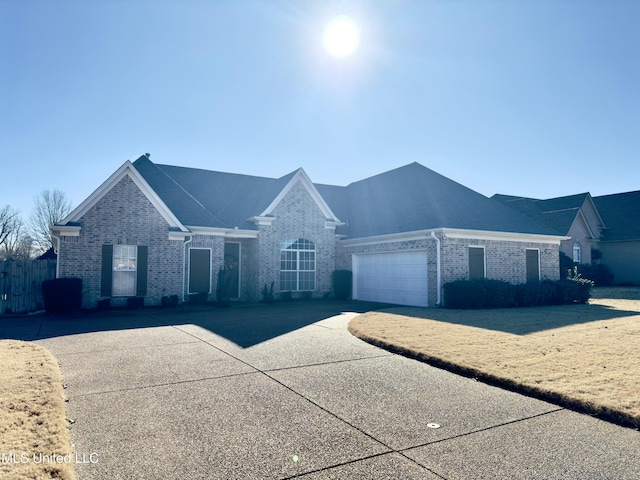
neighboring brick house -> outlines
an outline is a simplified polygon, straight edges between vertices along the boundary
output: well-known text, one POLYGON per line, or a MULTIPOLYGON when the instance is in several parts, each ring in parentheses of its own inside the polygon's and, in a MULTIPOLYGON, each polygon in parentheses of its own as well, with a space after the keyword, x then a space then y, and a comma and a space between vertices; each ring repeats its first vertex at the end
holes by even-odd
POLYGON ((331 292, 331 273, 337 269, 353 270, 353 295, 355 299, 423 306, 440 304, 442 285, 452 280, 483 277, 519 283, 558 278, 559 244, 568 238, 545 225, 415 163, 350 184, 345 187, 313 184, 302 168, 276 179, 156 164, 146 154, 132 163, 127 161, 63 221, 51 227, 58 258, 59 276, 83 278, 83 307, 95 307, 97 301, 109 297, 113 305, 124 304, 130 296, 143 296, 147 305, 159 304, 163 296, 178 295, 183 301, 191 293, 205 292, 215 296, 219 269, 224 269, 229 282, 227 296, 241 300, 260 301, 262 289, 273 284, 275 292, 309 292, 317 298, 331 292))
POLYGON ((640 191, 629 192, 593 197, 587 193, 541 200, 529 198, 495 194, 492 198, 546 225, 569 238, 561 242, 560 251, 569 256, 575 263, 592 264, 591 249, 598 249, 601 254, 601 263, 607 265, 614 275, 613 284, 640 284, 640 191))
POLYGON ((597 248, 599 240, 606 226, 595 204, 593 199, 588 192, 575 195, 567 196, 541 200, 537 199, 496 194, 491 198, 501 201, 506 205, 552 228, 559 233, 571 237, 561 243, 560 250, 576 263, 591 264, 591 248, 597 248))

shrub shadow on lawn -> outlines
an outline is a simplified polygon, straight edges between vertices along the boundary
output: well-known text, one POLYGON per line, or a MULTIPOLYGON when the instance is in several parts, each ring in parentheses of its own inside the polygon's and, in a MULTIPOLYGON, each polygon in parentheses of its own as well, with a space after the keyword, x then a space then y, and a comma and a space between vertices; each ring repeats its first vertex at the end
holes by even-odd
POLYGON ((546 330, 560 328, 572 325, 632 316, 640 316, 640 311, 621 310, 598 304, 578 304, 570 305, 522 308, 469 310, 454 310, 439 308, 429 308, 395 307, 384 310, 390 313, 450 323, 520 335, 525 335, 546 330))
POLYGON ((389 307, 389 305, 355 301, 335 301, 311 300, 267 305, 256 303, 239 303, 226 308, 220 308, 213 305, 195 306, 186 306, 173 309, 145 308, 134 310, 116 309, 105 311, 90 310, 66 315, 42 316, 14 316, 7 318, 0 317, 0 339, 32 340, 93 332, 192 324, 197 325, 225 338, 244 348, 249 347, 345 312, 363 313, 389 307))

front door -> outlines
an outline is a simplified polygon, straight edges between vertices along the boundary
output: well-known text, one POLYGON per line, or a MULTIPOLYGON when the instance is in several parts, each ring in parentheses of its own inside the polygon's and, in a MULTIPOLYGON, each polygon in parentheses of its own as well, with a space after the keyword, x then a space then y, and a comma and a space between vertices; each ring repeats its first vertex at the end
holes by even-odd
POLYGON ((240 268, 240 243, 225 243, 224 250, 224 266, 225 274, 224 297, 229 298, 239 298, 240 268))

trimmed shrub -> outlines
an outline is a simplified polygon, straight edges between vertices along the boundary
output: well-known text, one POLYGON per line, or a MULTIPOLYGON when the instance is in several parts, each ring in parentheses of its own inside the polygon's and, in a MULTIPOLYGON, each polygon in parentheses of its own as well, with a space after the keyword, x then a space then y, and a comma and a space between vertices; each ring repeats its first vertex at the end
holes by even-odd
POLYGON ((334 270, 332 273, 332 283, 335 299, 345 300, 350 298, 352 293, 352 271, 348 270, 334 270))
POLYGON ((496 280, 485 280, 486 296, 485 298, 486 308, 508 308, 516 306, 515 286, 509 282, 496 280))
POLYGON ((459 280, 443 284, 444 294, 444 303, 447 308, 487 308, 487 284, 486 280, 459 280))
POLYGON ((144 297, 129 297, 128 299, 127 297, 126 305, 128 309, 133 309, 142 308, 144 305, 144 297))
POLYGON ((515 292, 516 304, 521 307, 527 307, 549 305, 557 305, 562 303, 560 296, 559 288, 556 282, 546 280, 539 283, 529 283, 517 285, 515 287, 515 292))
POLYGON ((162 297, 162 308, 176 308, 180 302, 180 298, 176 295, 170 295, 162 297))
POLYGON ((169 296, 163 296, 161 300, 162 309, 163 308, 175 308, 177 307, 179 303, 179 299, 178 295, 173 295, 169 296))
POLYGON ((45 306, 46 313, 61 313, 70 312, 80 309, 82 304, 82 280, 79 278, 57 278, 43 281, 41 288, 45 306))
POLYGON ((574 268, 567 279, 554 282, 548 280, 538 283, 530 283, 518 285, 513 285, 507 282, 495 280, 461 280, 448 283, 443 286, 446 308, 457 309, 473 309, 523 307, 580 303, 586 303, 590 297, 590 290, 593 282, 587 279, 581 278, 579 273, 574 268))

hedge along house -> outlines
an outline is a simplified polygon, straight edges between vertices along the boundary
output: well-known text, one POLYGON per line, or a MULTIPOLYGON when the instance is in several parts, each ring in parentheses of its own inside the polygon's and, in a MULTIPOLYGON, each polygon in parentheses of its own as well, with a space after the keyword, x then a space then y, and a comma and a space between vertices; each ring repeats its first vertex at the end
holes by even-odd
POLYGON ((159 304, 164 296, 177 295, 183 300, 193 293, 215 294, 220 269, 226 271, 226 296, 242 300, 259 301, 263 289, 274 285, 274 292, 308 292, 317 297, 331 291, 331 275, 336 268, 353 270, 353 295, 355 299, 423 306, 439 304, 442 283, 465 278, 492 278, 518 283, 558 278, 558 254, 560 242, 567 238, 534 220, 415 163, 343 187, 313 184, 302 168, 276 179, 156 164, 146 154, 132 163, 127 161, 65 219, 51 228, 58 257, 59 276, 83 278, 83 307, 95 307, 98 300, 110 298, 113 305, 124 304, 129 297, 144 297, 147 305, 159 304))

